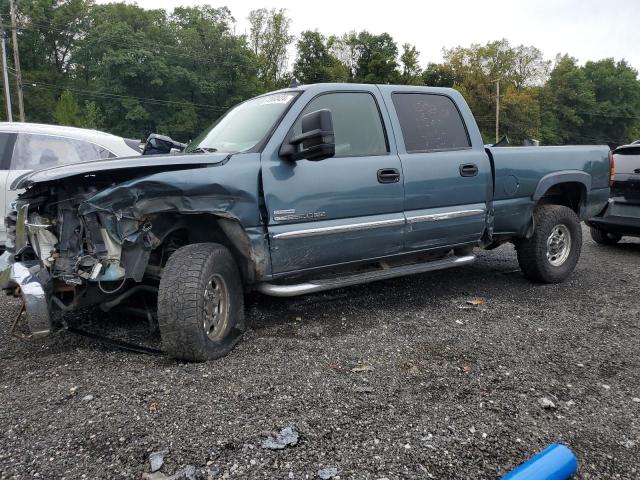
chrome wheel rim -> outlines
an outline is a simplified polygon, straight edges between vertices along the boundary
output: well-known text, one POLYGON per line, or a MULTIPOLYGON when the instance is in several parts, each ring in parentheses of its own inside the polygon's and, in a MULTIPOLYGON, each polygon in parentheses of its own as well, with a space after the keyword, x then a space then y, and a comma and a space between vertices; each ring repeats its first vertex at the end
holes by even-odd
POLYGON ((550 264, 554 266, 561 266, 567 259, 571 251, 571 234, 567 226, 562 224, 557 224, 552 230, 547 240, 547 258, 550 264))
POLYGON ((204 291, 204 314, 203 327, 206 335, 212 340, 218 340, 224 333, 228 319, 229 303, 229 294, 227 285, 223 277, 218 274, 213 274, 208 281, 204 291))

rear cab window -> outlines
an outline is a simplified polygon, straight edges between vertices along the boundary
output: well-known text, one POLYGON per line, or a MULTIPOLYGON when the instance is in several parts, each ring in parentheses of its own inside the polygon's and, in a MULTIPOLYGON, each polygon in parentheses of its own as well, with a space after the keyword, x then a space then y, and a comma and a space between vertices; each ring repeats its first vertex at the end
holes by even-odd
POLYGON ((458 109, 454 103, 449 97, 439 94, 415 93, 393 93, 392 98, 401 128, 407 153, 469 149, 471 145, 468 133, 458 109))
POLYGON ((13 151, 10 168, 12 170, 38 170, 64 164, 104 159, 114 157, 114 154, 105 148, 91 142, 64 137, 50 135, 23 133, 18 133, 13 151))

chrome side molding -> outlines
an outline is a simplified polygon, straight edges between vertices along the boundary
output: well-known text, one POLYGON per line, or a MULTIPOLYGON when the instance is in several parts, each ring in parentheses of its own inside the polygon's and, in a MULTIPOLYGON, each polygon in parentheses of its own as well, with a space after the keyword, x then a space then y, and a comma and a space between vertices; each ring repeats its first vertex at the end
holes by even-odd
POLYGON ((397 277, 421 273, 466 265, 471 263, 477 258, 473 255, 458 257, 448 257, 443 259, 425 263, 406 265, 340 277, 287 285, 264 282, 257 285, 256 289, 263 294, 281 297, 290 297, 344 287, 397 277))
POLYGON ((403 218, 375 221, 333 226, 313 228, 279 233, 273 235, 273 239, 280 240, 313 236, 352 232, 384 227, 425 222, 432 222, 481 215, 486 213, 486 209, 471 209, 464 210, 431 214, 411 216, 407 216, 403 218))
POLYGON ((424 222, 429 222, 453 219, 457 218, 461 218, 480 215, 485 214, 486 210, 482 209, 471 209, 469 210, 456 211, 424 215, 411 216, 407 216, 407 220, 408 224, 424 222))
POLYGON ((392 226, 397 225, 402 225, 406 222, 404 218, 400 218, 394 219, 376 221, 334 226, 323 227, 292 231, 275 234, 272 238, 276 239, 281 239, 298 238, 319 235, 342 233, 392 226))

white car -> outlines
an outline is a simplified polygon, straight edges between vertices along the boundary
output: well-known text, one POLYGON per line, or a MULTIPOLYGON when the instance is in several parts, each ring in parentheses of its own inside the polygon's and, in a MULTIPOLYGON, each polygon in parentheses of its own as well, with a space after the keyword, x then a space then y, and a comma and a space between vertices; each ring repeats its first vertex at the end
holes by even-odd
POLYGON ((6 228, 4 220, 9 206, 20 192, 10 190, 11 184, 15 178, 29 171, 47 168, 63 164, 119 157, 140 155, 141 151, 138 140, 127 139, 95 130, 43 124, 12 122, 0 122, 0 247, 4 246, 6 239, 6 228))

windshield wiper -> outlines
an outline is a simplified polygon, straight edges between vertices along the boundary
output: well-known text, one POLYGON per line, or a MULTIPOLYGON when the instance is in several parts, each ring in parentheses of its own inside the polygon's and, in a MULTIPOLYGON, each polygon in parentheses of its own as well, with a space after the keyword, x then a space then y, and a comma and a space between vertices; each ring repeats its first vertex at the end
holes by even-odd
POLYGON ((217 148, 209 147, 203 147, 199 146, 188 152, 191 153, 213 153, 218 151, 218 149, 217 148))

